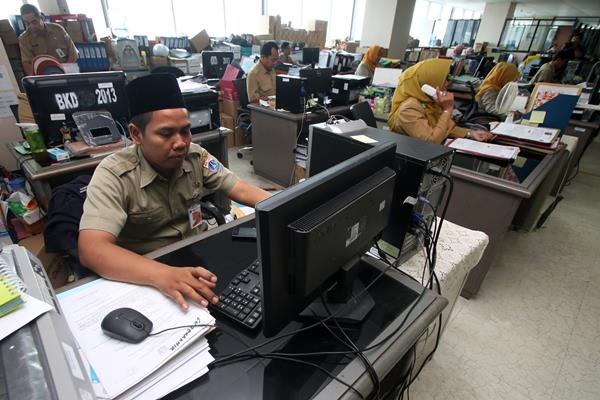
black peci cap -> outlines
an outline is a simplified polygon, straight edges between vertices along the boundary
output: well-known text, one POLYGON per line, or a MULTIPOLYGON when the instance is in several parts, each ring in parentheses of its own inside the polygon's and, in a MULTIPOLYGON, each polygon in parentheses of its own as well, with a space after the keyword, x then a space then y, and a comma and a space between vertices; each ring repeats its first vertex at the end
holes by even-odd
POLYGON ((130 117, 132 117, 149 112, 165 109, 185 108, 185 104, 176 78, 171 74, 166 74, 158 73, 144 76, 136 79, 129 83, 126 87, 129 104, 130 117))

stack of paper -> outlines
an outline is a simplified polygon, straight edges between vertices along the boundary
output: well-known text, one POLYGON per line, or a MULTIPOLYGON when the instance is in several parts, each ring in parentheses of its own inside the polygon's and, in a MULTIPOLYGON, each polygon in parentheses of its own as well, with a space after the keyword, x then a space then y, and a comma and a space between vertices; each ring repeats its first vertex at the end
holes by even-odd
POLYGON ((523 149, 527 149, 543 153, 551 153, 555 152, 560 142, 559 129, 540 127, 532 127, 523 125, 508 123, 499 123, 491 132, 497 135, 496 142, 517 146, 523 149))
POLYGON ((455 149, 460 152, 472 154, 489 158, 508 160, 515 160, 520 151, 519 147, 511 146, 506 146, 495 144, 480 142, 474 140, 458 138, 460 139, 449 140, 446 144, 447 146, 455 149))
POLYGON ((152 332, 156 332, 169 328, 188 325, 214 325, 215 321, 206 309, 191 303, 187 312, 182 311, 177 305, 154 288, 100 279, 59 294, 58 298, 65 317, 85 359, 89 365, 88 372, 98 397, 114 399, 159 398, 194 380, 208 372, 207 365, 214 360, 209 352, 208 342, 203 336, 213 328, 209 327, 186 327, 168 331, 156 336, 150 336, 140 343, 132 344, 111 338, 103 333, 100 325, 103 318, 111 311, 118 308, 129 307, 140 312, 154 323, 152 332))
POLYGON ((46 312, 53 309, 49 304, 26 294, 26 287, 17 275, 14 269, 14 261, 7 251, 0 255, 0 303, 4 303, 0 310, 0 315, 3 315, 0 321, 0 341, 11 334, 46 312), (8 300, 8 304, 3 302, 8 300))

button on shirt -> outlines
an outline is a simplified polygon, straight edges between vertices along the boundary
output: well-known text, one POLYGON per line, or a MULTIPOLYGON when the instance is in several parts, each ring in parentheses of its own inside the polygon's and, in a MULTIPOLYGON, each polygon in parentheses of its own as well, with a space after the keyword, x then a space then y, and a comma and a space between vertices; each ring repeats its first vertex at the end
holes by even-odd
POLYGON ((45 22, 45 28, 40 34, 36 34, 28 30, 19 36, 19 43, 22 62, 31 62, 35 56, 42 55, 49 55, 55 58, 62 63, 66 62, 71 54, 77 54, 77 51, 72 40, 63 27, 57 24, 45 22))
POLYGON ((247 82, 248 102, 256 102, 260 97, 273 96, 275 95, 276 75, 274 70, 269 71, 264 67, 260 61, 258 61, 248 74, 246 84, 247 82))
POLYGON ((87 189, 87 195, 80 224, 80 230, 91 229, 106 231, 117 237, 117 244, 139 254, 143 254, 198 233, 206 229, 206 223, 192 229, 189 222, 188 210, 199 203, 202 197, 216 191, 230 192, 238 178, 204 149, 192 143, 180 169, 169 179, 162 177, 149 165, 138 146, 127 148, 104 159, 97 168, 87 189))

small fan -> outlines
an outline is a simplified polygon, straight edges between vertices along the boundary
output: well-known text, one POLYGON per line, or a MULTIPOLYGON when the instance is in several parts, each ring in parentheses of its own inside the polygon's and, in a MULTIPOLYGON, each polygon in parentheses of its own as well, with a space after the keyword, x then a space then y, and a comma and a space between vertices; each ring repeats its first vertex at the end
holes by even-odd
POLYGON ((507 114, 506 122, 512 122, 513 118, 513 113, 509 111, 513 103, 517 97, 519 93, 519 88, 516 82, 510 82, 504 86, 499 93, 496 99, 495 106, 498 114, 507 114))

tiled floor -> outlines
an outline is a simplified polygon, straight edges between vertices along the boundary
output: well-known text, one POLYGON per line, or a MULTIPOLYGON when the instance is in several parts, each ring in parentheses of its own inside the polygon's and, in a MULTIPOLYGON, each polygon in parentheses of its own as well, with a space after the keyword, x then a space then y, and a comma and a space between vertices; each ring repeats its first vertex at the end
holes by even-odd
MULTIPOLYGON (((410 389, 410 399, 425 400, 588 400, 600 400, 600 140, 596 140, 588 150, 581 164, 581 172, 563 193, 565 197, 542 229, 529 233, 509 232, 504 243, 504 250, 489 273, 478 295, 472 300, 459 299, 450 322, 435 356, 410 389)), ((230 150, 230 167, 246 180, 263 187, 273 187, 270 182, 254 175, 248 156, 239 161, 230 150)))
POLYGON ((596 140, 588 150, 581 165, 581 172, 564 192, 565 197, 542 229, 531 233, 509 232, 503 245, 504 250, 488 275, 478 296, 470 300, 460 299, 434 358, 411 388, 411 398, 419 400, 442 399, 495 399, 600 400, 600 162, 600 141, 596 140))

